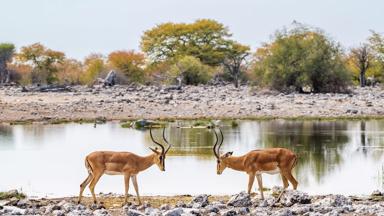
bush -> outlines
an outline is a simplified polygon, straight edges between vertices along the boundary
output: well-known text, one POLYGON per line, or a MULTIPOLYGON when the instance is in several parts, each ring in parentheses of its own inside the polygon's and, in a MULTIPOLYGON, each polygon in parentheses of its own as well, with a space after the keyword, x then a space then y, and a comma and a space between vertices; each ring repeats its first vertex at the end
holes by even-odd
POLYGON ((340 46, 327 37, 323 32, 300 25, 290 30, 283 30, 276 33, 274 41, 265 45, 256 52, 254 61, 253 70, 256 83, 269 86, 276 90, 285 91, 293 89, 302 93, 306 87, 311 92, 345 92, 350 82, 350 74, 343 61, 343 54, 340 46))
POLYGON ((213 68, 200 62, 200 60, 194 57, 190 56, 186 56, 181 58, 172 66, 171 65, 170 72, 172 75, 172 77, 177 78, 177 77, 181 78, 183 83, 187 85, 192 85, 205 84, 212 78, 213 68))

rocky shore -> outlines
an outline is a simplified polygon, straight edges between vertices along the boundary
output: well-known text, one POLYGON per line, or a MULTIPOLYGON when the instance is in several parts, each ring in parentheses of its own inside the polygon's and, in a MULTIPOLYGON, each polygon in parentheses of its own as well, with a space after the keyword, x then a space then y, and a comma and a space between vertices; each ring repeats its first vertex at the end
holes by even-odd
POLYGON ((304 94, 292 93, 288 94, 259 89, 249 86, 242 86, 237 89, 230 85, 207 85, 205 86, 186 86, 180 89, 170 87, 144 86, 116 86, 108 88, 96 87, 74 86, 63 92, 48 92, 24 91, 27 89, 20 87, 0 87, 0 122, 37 121, 59 122, 64 121, 92 121, 96 119, 112 120, 145 119, 185 119, 208 118, 218 119, 235 118, 263 119, 268 118, 361 118, 380 117, 384 116, 384 90, 380 87, 355 88, 348 94, 304 94))
POLYGON ((46 199, 18 199, 14 198, 4 201, 0 201, 0 215, 53 215, 57 216, 66 215, 76 215, 97 216, 118 215, 139 216, 143 215, 162 216, 180 216, 207 215, 211 216, 222 215, 226 216, 245 215, 276 215, 280 216, 303 215, 311 216, 324 215, 384 215, 384 195, 379 191, 375 191, 372 195, 365 197, 348 197, 341 195, 309 196, 308 194, 298 191, 286 190, 278 201, 277 196, 281 193, 281 188, 275 187, 270 195, 266 196, 266 200, 260 200, 258 195, 251 196, 244 192, 239 193, 229 197, 225 196, 216 196, 200 195, 192 197, 187 195, 183 196, 165 197, 143 197, 144 201, 143 205, 137 205, 130 203, 122 207, 122 197, 111 194, 101 196, 102 204, 91 204, 90 198, 85 199, 85 204, 76 204, 76 198, 46 199))

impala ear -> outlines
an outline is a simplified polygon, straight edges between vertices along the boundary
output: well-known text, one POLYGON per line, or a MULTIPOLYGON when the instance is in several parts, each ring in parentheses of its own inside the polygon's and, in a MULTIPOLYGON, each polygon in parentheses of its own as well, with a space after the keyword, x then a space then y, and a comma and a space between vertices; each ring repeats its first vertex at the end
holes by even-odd
POLYGON ((158 150, 157 152, 157 147, 154 148, 150 147, 149 148, 150 150, 157 154, 159 154, 158 150))
POLYGON ((231 152, 227 152, 225 155, 226 157, 231 156, 232 156, 233 152, 232 150, 231 152))

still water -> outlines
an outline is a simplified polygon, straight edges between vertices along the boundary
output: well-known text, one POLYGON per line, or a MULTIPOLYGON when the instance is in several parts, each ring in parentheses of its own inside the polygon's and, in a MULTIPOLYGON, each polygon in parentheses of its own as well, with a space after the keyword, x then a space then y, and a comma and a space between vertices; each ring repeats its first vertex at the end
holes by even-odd
MULTIPOLYGON (((383 189, 384 135, 384 120, 360 121, 302 121, 272 120, 270 121, 239 121, 238 127, 232 127, 230 122, 221 122, 224 138, 222 151, 234 151, 234 155, 240 155, 254 149, 273 147, 287 147, 298 154, 299 160, 294 172, 299 182, 299 190, 314 194, 342 193, 347 195, 354 194, 367 194, 376 189, 383 189)), ((111 122, 94 128, 92 124, 32 125, 0 125, 0 191, 12 189, 21 189, 29 195, 51 197, 77 195, 80 184, 87 175, 84 165, 84 158, 88 153, 97 150, 129 151, 141 155, 150 154, 148 147, 153 146, 148 131, 121 128, 119 123, 111 122)), ((205 129, 180 128, 176 126, 191 125, 191 121, 178 121, 169 124, 165 135, 173 146, 166 161, 166 172, 161 172, 155 165, 138 175, 138 181, 141 194, 150 195, 198 194, 202 193, 215 194, 232 194, 246 189, 248 179, 246 174, 228 169, 220 176, 216 175, 216 161, 211 150, 214 140, 212 131, 205 129)), ((123 193, 123 176, 110 176, 104 175, 96 187, 96 192, 108 192, 123 193)), ((264 173, 264 186, 270 188, 276 185, 283 185, 279 175, 271 176, 264 173)), ((161 130, 154 130, 154 136, 161 141, 161 130)), ((129 192, 133 193, 132 185, 129 192)))

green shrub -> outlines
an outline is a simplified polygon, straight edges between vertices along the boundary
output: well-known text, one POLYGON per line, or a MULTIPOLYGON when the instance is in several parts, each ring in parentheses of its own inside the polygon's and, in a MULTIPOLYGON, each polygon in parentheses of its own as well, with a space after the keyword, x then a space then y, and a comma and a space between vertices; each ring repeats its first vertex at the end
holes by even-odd
POLYGON ((270 86, 274 89, 281 91, 293 90, 301 92, 308 88, 310 92, 341 92, 346 91, 349 84, 351 76, 343 61, 343 54, 339 45, 326 36, 323 32, 299 25, 291 30, 283 30, 277 32, 273 41, 258 49, 255 55, 253 70, 257 84, 270 86))
POLYGON ((175 78, 179 77, 181 78, 183 83, 187 85, 192 85, 205 84, 212 78, 213 68, 200 62, 200 60, 194 57, 190 56, 185 56, 177 60, 175 64, 171 66, 170 71, 171 75, 175 78))

